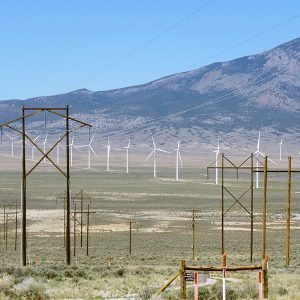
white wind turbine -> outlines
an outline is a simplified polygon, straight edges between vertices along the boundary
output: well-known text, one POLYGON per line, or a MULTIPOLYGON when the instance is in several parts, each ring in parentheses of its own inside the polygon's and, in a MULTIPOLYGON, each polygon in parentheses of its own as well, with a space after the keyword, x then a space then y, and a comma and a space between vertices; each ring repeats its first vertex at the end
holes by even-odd
MULTIPOLYGON (((31 160, 34 161, 34 156, 36 149, 36 145, 35 147, 32 143, 31 148, 31 157, 32 155, 31 160)), ((39 135, 32 141, 34 142, 41 136, 39 135)))
POLYGON ((176 152, 176 181, 180 180, 179 179, 179 161, 182 168, 182 161, 180 151, 180 142, 178 139, 178 145, 176 150, 175 148, 176 152))
POLYGON ((73 163, 73 147, 79 151, 81 150, 76 146, 74 144, 74 136, 73 134, 71 141, 70 145, 69 143, 70 151, 70 164, 72 167, 73 163))
POLYGON ((218 184, 218 162, 220 149, 219 138, 218 141, 217 147, 213 147, 217 150, 212 151, 215 153, 216 153, 215 164, 215 183, 218 184))
POLYGON ((95 134, 94 134, 87 145, 83 145, 77 146, 77 148, 86 147, 88 148, 88 169, 90 169, 91 165, 91 152, 93 152, 94 156, 97 157, 97 156, 94 150, 91 145, 93 141, 95 134))
MULTIPOLYGON (((43 143, 43 151, 45 155, 46 153, 46 147, 49 146, 47 142, 48 137, 46 133, 45 138, 45 139, 43 143)), ((46 157, 44 157, 43 161, 45 162, 46 161, 46 157)))
POLYGON ((280 156, 279 154, 280 158, 280 162, 282 159, 282 138, 279 143, 279 150, 280 154, 279 152, 280 156))
POLYGON ((17 137, 18 136, 13 137, 7 134, 6 134, 9 138, 11 141, 11 156, 14 157, 14 146, 15 140, 17 137))
MULTIPOLYGON (((259 167, 258 167, 259 165, 259 160, 258 162, 259 155, 263 157, 265 157, 265 155, 261 152, 260 151, 260 130, 259 133, 257 145, 257 149, 255 153, 253 154, 256 154, 256 172, 257 170, 256 175, 256 188, 259 188, 259 171, 258 173, 259 167)), ((269 158, 267 159, 273 163, 273 164, 277 165, 274 161, 269 158)))
POLYGON ((130 140, 129 138, 128 145, 125 147, 123 148, 126 149, 126 174, 130 173, 129 172, 129 154, 130 144, 130 140))
POLYGON ((153 177, 156 178, 156 155, 157 151, 166 153, 170 153, 170 152, 157 148, 153 137, 152 135, 153 146, 153 150, 152 151, 146 159, 146 162, 153 154, 153 177))
POLYGON ((107 171, 110 171, 110 151, 111 147, 110 143, 109 134, 108 136, 107 145, 105 146, 107 149, 107 171))

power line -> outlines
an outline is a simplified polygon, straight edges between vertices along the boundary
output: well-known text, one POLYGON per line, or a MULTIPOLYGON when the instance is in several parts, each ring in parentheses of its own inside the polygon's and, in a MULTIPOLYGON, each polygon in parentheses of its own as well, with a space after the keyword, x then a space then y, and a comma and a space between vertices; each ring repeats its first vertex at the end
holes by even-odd
POLYGON ((114 66, 125 60, 145 48, 149 45, 174 29, 204 9, 216 0, 210 0, 194 11, 177 22, 173 25, 169 27, 141 45, 131 51, 125 55, 117 59, 111 63, 99 70, 79 81, 72 85, 67 89, 62 90, 57 93, 60 93, 64 92, 67 90, 84 82, 85 82, 99 74, 104 72, 110 69, 114 66))
POLYGON ((280 23, 275 25, 270 28, 263 31, 254 35, 253 36, 238 43, 226 49, 220 51, 202 60, 192 64, 184 68, 178 70, 174 73, 185 71, 183 70, 189 69, 209 60, 234 49, 262 36, 275 30, 285 25, 290 22, 291 22, 300 17, 300 14, 298 14, 280 23))
MULTIPOLYGON (((193 107, 174 113, 170 114, 157 118, 146 121, 141 125, 139 126, 121 130, 115 130, 109 133, 110 134, 131 132, 129 131, 135 130, 135 131, 154 124, 160 121, 162 121, 171 117, 175 117, 186 113, 203 107, 209 105, 216 104, 225 100, 227 100, 233 97, 238 95, 242 95, 244 93, 240 90, 243 89, 248 88, 264 81, 269 79, 273 77, 275 78, 282 74, 276 73, 278 74, 274 73, 270 75, 259 80, 253 82, 235 90, 224 95, 211 100, 205 102, 193 107), (241 91, 237 94, 236 91, 241 91)), ((286 69, 286 71, 292 69, 296 67, 296 65, 294 65, 289 68, 286 69)))

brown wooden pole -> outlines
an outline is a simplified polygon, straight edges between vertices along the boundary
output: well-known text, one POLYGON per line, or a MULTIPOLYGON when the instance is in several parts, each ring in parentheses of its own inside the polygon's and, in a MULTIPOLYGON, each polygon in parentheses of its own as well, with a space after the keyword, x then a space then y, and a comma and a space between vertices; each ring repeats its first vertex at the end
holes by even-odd
POLYGON ((74 220, 73 225, 74 229, 73 227, 74 233, 73 233, 74 235, 73 250, 73 256, 76 256, 76 204, 74 204, 74 212, 73 216, 74 220))
POLYGON ((81 219, 80 224, 80 236, 81 242, 80 244, 82 248, 83 242, 83 190, 81 190, 81 216, 80 221, 81 219))
POLYGON ((129 253, 131 256, 132 250, 132 222, 130 219, 129 224, 129 253))
POLYGON ((288 186, 287 205, 287 215, 286 219, 287 223, 286 228, 286 266, 289 266, 290 260, 290 226, 291 208, 291 158, 289 155, 288 160, 288 186))
POLYGON ((5 248, 7 252, 8 238, 8 214, 6 214, 6 226, 5 227, 6 233, 5 248))
POLYGON ((193 208, 192 215, 192 259, 195 260, 195 211, 193 208))
POLYGON ((71 244, 70 223, 70 162, 69 135, 69 106, 67 106, 66 109, 66 166, 67 170, 66 171, 67 175, 66 180, 66 199, 67 203, 66 208, 66 260, 68 265, 70 265, 71 261, 71 244))
POLYGON ((17 242, 18 226, 18 206, 16 202, 15 220, 15 252, 17 249, 17 242))
POLYGON ((25 114, 24 105, 22 108, 22 202, 21 200, 22 206, 22 265, 26 267, 27 261, 27 238, 26 229, 27 225, 26 223, 27 219, 26 212, 27 214, 26 207, 26 156, 26 145, 25 141, 26 137, 25 120, 25 114))
POLYGON ((264 259, 262 259, 262 264, 263 280, 263 289, 264 299, 268 299, 268 259, 267 257, 264 259))
POLYGON ((66 248, 66 195, 64 192, 64 238, 63 236, 64 240, 64 248, 66 248))
POLYGON ((5 222, 6 210, 6 206, 4 203, 3 212, 3 237, 4 241, 6 239, 6 235, 5 222))
POLYGON ((181 260, 180 263, 179 273, 180 279, 180 292, 181 298, 182 300, 186 300, 186 289, 185 272, 185 260, 181 260))
POLYGON ((264 199, 263 206, 262 225, 262 259, 265 259, 266 257, 266 223, 267 205, 267 185, 268 159, 266 155, 264 163, 264 199))
POLYGON ((221 173, 222 177, 221 182, 221 187, 222 205, 222 219, 221 223, 222 231, 222 254, 226 253, 225 252, 224 237, 224 155, 222 152, 222 160, 221 173))
POLYGON ((88 257, 89 253, 89 224, 90 212, 89 203, 87 209, 88 210, 87 213, 87 235, 86 250, 86 254, 88 257))
POLYGON ((250 209, 251 216, 250 214, 251 219, 251 223, 250 242, 250 261, 253 262, 253 242, 254 238, 253 233, 254 233, 253 228, 253 218, 254 200, 254 184, 253 186, 254 180, 253 176, 254 172, 254 164, 253 166, 254 161, 253 157, 253 153, 251 153, 251 196, 250 194, 251 200, 250 198, 251 204, 250 203, 251 207, 250 209))

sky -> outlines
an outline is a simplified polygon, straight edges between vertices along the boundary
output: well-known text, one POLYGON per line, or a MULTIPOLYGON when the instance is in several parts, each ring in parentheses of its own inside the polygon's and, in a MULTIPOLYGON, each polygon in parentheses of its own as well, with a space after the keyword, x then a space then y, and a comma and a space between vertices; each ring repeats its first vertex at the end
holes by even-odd
POLYGON ((225 61, 261 52, 293 39, 300 37, 300 1, 294 0, 281 1, 267 0, 226 0, 166 0, 162 1, 154 0, 111 0, 107 1, 101 0, 51 0, 40 1, 36 0, 18 1, 0 1, 0 99, 27 99, 31 97, 59 94, 83 88, 95 91, 106 90, 144 83, 172 74, 197 68, 218 61, 225 61))

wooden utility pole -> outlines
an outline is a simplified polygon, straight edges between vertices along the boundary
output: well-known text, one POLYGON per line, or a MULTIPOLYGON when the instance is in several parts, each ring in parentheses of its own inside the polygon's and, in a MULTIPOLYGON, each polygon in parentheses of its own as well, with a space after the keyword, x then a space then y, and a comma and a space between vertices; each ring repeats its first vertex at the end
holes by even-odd
POLYGON ((74 235, 73 250, 73 256, 77 255, 76 254, 76 203, 74 206, 73 219, 73 223, 74 221, 73 225, 74 235))
POLYGON ((69 134, 69 107, 67 104, 66 111, 66 162, 67 166, 66 171, 66 219, 66 256, 67 264, 70 265, 71 261, 71 243, 70 238, 71 240, 70 231, 70 163, 69 134))
POLYGON ((267 184, 268 166, 268 158, 269 157, 265 156, 264 167, 264 199, 263 206, 262 225, 262 259, 265 259, 266 257, 266 230, 267 204, 267 184))
POLYGON ((286 266, 289 266, 290 260, 290 226, 291 208, 291 158, 289 155, 288 160, 288 186, 287 205, 287 214, 286 221, 287 219, 286 232, 286 266))
POLYGON ((5 241, 6 237, 5 222, 6 210, 6 206, 4 203, 3 210, 3 238, 5 241))
POLYGON ((26 142, 25 129, 25 114, 24 105, 22 108, 22 197, 21 201, 22 209, 22 262, 23 266, 26 266, 27 262, 27 256, 26 258, 27 249, 27 245, 26 220, 27 216, 26 215, 27 211, 26 206, 26 145, 25 140, 26 142))
POLYGON ((254 214, 253 216, 254 203, 253 198, 254 200, 254 195, 253 190, 254 186, 253 183, 254 179, 253 177, 254 173, 253 172, 254 170, 253 165, 254 161, 253 157, 253 153, 251 153, 251 191, 250 189, 251 195, 250 194, 251 200, 251 207, 250 211, 251 215, 250 214, 251 221, 250 244, 250 261, 253 262, 253 242, 254 238, 253 233, 253 226, 254 220, 253 221, 254 214))
POLYGON ((134 223, 131 219, 129 222, 129 253, 131 256, 132 252, 132 224, 135 223, 135 221, 134 223))
POLYGON ((180 263, 179 269, 180 283, 180 290, 181 300, 186 300, 186 289, 185 272, 185 260, 181 260, 180 263))
POLYGON ((268 299, 268 258, 267 256, 263 259, 262 260, 262 264, 263 280, 263 289, 264 299, 268 299))
POLYGON ((81 216, 80 221, 81 219, 80 224, 80 241, 81 239, 80 244, 82 248, 83 242, 83 191, 82 189, 80 193, 81 199, 81 214, 80 218, 81 216))
POLYGON ((15 252, 17 249, 17 242, 18 226, 18 204, 16 203, 15 219, 15 246, 14 244, 15 248, 15 252))
POLYGON ((88 257, 89 253, 89 224, 90 212, 90 208, 88 203, 87 212, 87 227, 86 231, 87 229, 86 233, 87 235, 86 248, 86 254, 88 257))
POLYGON ((192 259, 195 260, 195 220, 196 214, 194 213, 196 213, 195 209, 193 209, 192 212, 192 259))
POLYGON ((222 220, 221 224, 222 228, 222 253, 223 255, 225 251, 224 242, 224 153, 222 153, 222 163, 221 172, 222 176, 221 183, 221 188, 222 206, 222 220))

